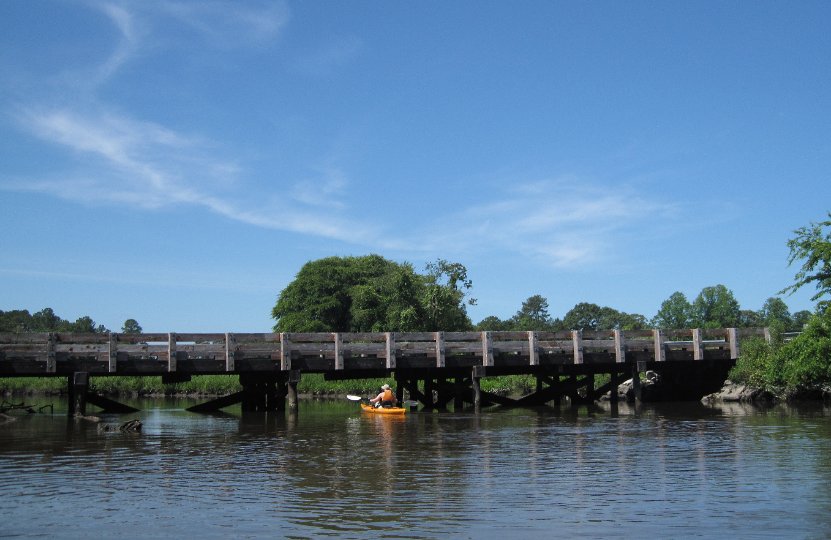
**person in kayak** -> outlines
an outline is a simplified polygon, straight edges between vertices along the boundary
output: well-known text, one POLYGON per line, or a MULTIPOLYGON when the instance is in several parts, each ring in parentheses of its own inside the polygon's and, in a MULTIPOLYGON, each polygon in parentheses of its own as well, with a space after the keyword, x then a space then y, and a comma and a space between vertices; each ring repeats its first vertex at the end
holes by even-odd
POLYGON ((396 405, 397 400, 393 392, 388 384, 384 384, 381 388, 381 392, 374 398, 368 400, 376 406, 374 407, 392 407, 396 405))

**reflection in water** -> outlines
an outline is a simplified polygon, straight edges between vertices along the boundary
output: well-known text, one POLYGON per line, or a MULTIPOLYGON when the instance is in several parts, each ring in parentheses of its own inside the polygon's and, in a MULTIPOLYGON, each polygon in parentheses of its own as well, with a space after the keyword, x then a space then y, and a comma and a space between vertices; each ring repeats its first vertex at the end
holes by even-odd
POLYGON ((780 407, 764 410, 742 405, 706 407, 701 404, 579 409, 496 410, 483 413, 416 413, 394 418, 362 413, 351 403, 302 402, 299 412, 243 414, 237 409, 213 416, 186 413, 187 402, 143 403, 141 414, 102 417, 104 422, 118 423, 138 416, 145 426, 141 434, 100 431, 94 423, 67 420, 61 413, 21 417, 0 427, 0 484, 5 500, 0 509, 0 535, 78 537, 94 535, 227 537, 238 536, 364 538, 377 535, 401 538, 485 538, 584 535, 720 536, 724 534, 819 537, 831 530, 831 457, 831 410, 821 407, 780 407))

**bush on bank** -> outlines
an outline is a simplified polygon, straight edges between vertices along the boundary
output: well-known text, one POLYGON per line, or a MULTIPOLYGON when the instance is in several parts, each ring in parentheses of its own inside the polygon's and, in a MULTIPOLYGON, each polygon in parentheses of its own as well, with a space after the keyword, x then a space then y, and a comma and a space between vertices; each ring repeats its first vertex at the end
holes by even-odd
MULTIPOLYGON (((753 339, 743 343, 741 357, 729 375, 732 381, 768 391, 779 398, 785 399, 809 395, 818 389, 831 384, 831 308, 821 313, 811 316, 802 333, 787 343, 776 337, 769 344, 761 339, 753 339)), ((771 327, 771 336, 781 335, 777 328, 771 327)))

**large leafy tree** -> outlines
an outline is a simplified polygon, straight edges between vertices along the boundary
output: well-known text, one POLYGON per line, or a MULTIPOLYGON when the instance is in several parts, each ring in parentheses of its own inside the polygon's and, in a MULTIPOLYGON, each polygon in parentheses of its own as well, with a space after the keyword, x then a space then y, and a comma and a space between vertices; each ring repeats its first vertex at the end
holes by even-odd
POLYGON ((467 292, 472 285, 464 265, 440 260, 427 266, 427 275, 417 274, 409 263, 397 264, 376 254, 358 257, 330 257, 306 263, 294 279, 280 294, 271 314, 276 320, 274 331, 305 332, 342 331, 347 332, 376 331, 406 331, 465 330, 472 327, 465 308, 467 292))
POLYGON ((738 326, 740 319, 740 307, 732 292, 723 285, 719 284, 711 287, 704 287, 692 304, 692 325, 702 328, 726 328, 738 326))
POLYGON ((666 300, 662 303, 658 312, 652 320, 652 325, 657 328, 676 329, 687 328, 690 323, 692 307, 686 297, 682 292, 676 291, 666 300))
POLYGON ((443 330, 449 331, 470 329, 472 325, 466 311, 466 304, 475 305, 476 300, 472 298, 467 298, 467 293, 472 287, 472 281, 468 278, 466 269, 461 263, 453 263, 440 259, 435 262, 427 264, 425 280, 426 290, 422 304, 425 308, 426 318, 422 330, 430 330, 434 331, 443 330))
MULTIPOLYGON (((792 293, 805 285, 814 284, 817 293, 811 299, 815 301, 819 300, 818 307, 823 310, 831 301, 824 298, 831 296, 831 219, 817 223, 812 223, 808 226, 802 227, 794 231, 796 236, 787 242, 790 252, 788 263, 792 264, 797 261, 804 260, 802 266, 795 276, 795 283, 783 289, 780 293, 792 293)), ((827 216, 831 218, 831 211, 827 216)))

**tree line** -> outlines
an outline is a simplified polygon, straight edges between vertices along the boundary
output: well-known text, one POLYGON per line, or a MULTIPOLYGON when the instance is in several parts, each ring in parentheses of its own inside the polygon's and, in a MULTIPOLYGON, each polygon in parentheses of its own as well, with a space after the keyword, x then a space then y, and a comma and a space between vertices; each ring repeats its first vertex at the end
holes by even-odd
MULTIPOLYGON (((74 322, 59 317, 52 308, 47 307, 33 314, 26 310, 14 310, 6 311, 0 310, 0 332, 11 332, 15 333, 32 332, 98 333, 107 333, 111 331, 103 325, 97 323, 89 316, 78 317, 74 322)), ((135 319, 126 319, 121 329, 121 333, 142 333, 142 328, 135 319)))
POLYGON ((731 291, 722 284, 704 288, 691 303, 682 292, 676 292, 663 302, 652 319, 640 314, 622 312, 610 307, 584 302, 577 304, 561 318, 551 317, 547 298, 538 294, 527 298, 513 316, 505 320, 490 315, 474 325, 468 315, 466 307, 477 302, 468 295, 472 285, 464 265, 443 260, 427 264, 424 274, 417 273, 410 263, 399 264, 374 254, 360 257, 329 257, 305 263, 294 279, 280 294, 272 311, 276 332, 465 331, 472 330, 509 331, 606 330, 611 329, 634 330, 653 328, 716 328, 770 326, 774 324, 789 331, 801 329, 812 314, 806 310, 791 314, 785 302, 779 297, 769 297, 759 311, 742 309, 731 291))

